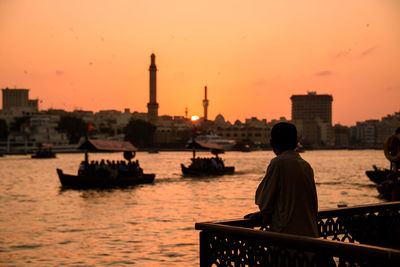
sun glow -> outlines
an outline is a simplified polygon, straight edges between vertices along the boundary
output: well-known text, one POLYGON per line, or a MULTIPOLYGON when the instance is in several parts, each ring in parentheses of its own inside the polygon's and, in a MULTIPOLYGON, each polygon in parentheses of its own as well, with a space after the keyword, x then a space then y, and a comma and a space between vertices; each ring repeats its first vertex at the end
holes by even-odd
POLYGON ((195 115, 194 114, 191 118, 192 121, 197 121, 199 118, 199 116, 195 115))

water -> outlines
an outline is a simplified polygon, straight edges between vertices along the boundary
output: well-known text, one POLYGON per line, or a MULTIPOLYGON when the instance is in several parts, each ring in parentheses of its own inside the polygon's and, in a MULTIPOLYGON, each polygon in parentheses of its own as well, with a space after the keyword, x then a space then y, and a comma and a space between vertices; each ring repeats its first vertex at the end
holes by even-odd
MULTIPOLYGON (((273 154, 269 150, 249 153, 229 152, 223 155, 226 165, 235 165, 237 172, 233 175, 211 178, 183 178, 180 169, 180 163, 188 163, 192 152, 161 152, 157 154, 137 153, 137 158, 145 171, 156 173, 155 183, 151 185, 143 185, 123 190, 90 191, 60 190, 60 185, 55 168, 61 168, 66 173, 76 173, 78 165, 83 158, 83 154, 58 154, 56 159, 32 159, 28 156, 6 156, 0 159, 0 266, 57 266, 61 265, 86 266, 125 265, 132 264, 140 266, 199 266, 198 231, 194 230, 194 222, 235 219, 256 210, 254 203, 254 193, 273 154)), ((372 164, 382 167, 388 167, 388 162, 384 157, 383 152, 374 150, 352 151, 308 151, 301 155, 314 167, 320 209, 335 208, 339 204, 344 203, 350 206, 383 202, 379 197, 375 186, 365 175, 365 170, 372 168, 372 164)), ((123 158, 119 153, 90 154, 92 160, 104 158, 118 160, 123 158)), ((208 156, 208 153, 199 153, 200 156, 208 156)))

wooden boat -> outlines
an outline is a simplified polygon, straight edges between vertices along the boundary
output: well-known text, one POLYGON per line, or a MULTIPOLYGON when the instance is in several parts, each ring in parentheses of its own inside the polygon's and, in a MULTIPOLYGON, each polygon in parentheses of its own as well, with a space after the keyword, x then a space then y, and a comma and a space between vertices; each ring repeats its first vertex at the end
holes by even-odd
POLYGON ((31 154, 31 158, 38 159, 51 158, 55 158, 57 154, 52 151, 52 144, 44 143, 40 143, 36 152, 32 155, 31 154))
POLYGON ((366 171, 366 175, 368 176, 371 181, 377 184, 380 184, 386 180, 388 175, 391 171, 388 169, 381 169, 376 167, 376 165, 373 165, 374 170, 368 170, 366 171))
POLYGON ((159 150, 156 148, 151 148, 153 149, 149 149, 148 152, 148 153, 153 154, 159 153, 159 150))
POLYGON ((87 139, 78 149, 85 149, 85 159, 80 166, 77 175, 68 174, 64 174, 61 169, 57 169, 57 173, 61 184, 63 188, 78 189, 87 189, 96 188, 100 189, 113 188, 123 188, 141 184, 153 183, 156 174, 145 174, 139 166, 139 161, 131 161, 134 157, 137 149, 129 142, 87 139), (89 165, 88 155, 88 151, 95 152, 124 152, 124 157, 128 162, 122 161, 117 165, 108 161, 107 165, 103 159, 100 164, 93 165, 91 162, 89 165))
POLYGON ((214 170, 208 169, 209 170, 201 169, 197 169, 186 167, 185 168, 184 164, 181 164, 181 167, 183 174, 191 176, 211 176, 218 175, 233 174, 235 169, 233 166, 225 167, 224 167, 220 169, 212 169, 214 170))
POLYGON ((61 169, 57 169, 58 176, 63 188, 78 189, 86 189, 97 188, 101 189, 112 188, 123 188, 132 186, 140 184, 146 184, 153 183, 155 178, 155 174, 128 175, 119 175, 113 178, 109 176, 93 175, 76 175, 64 174, 61 169))
POLYGON ((193 152, 193 156, 191 159, 192 163, 187 167, 183 164, 181 164, 181 169, 183 174, 189 176, 213 176, 229 174, 233 174, 235 169, 233 166, 225 166, 222 160, 217 154, 224 153, 222 146, 217 144, 212 143, 208 143, 196 140, 192 140, 192 142, 188 144, 187 148, 191 148, 193 152), (207 158, 196 158, 196 149, 211 150, 211 153, 215 155, 215 157, 207 158))

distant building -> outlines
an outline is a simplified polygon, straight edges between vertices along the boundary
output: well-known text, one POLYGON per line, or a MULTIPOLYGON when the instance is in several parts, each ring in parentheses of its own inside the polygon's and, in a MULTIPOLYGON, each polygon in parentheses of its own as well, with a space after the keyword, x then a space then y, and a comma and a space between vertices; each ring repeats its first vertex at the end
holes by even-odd
POLYGON ((387 115, 386 117, 382 117, 380 123, 377 127, 377 137, 376 143, 378 146, 382 146, 385 140, 389 135, 393 134, 398 127, 400 127, 400 112, 395 112, 395 113, 391 115, 387 115))
POLYGON ((246 142, 251 142, 257 145, 264 145, 268 143, 270 134, 270 129, 267 125, 266 119, 259 120, 255 117, 250 118, 245 120, 245 123, 243 123, 238 120, 237 119, 233 125, 228 122, 226 122, 221 114, 218 114, 215 120, 213 132, 225 139, 232 140, 236 141, 237 143, 246 142))
POLYGON ((155 55, 151 53, 151 64, 149 68, 149 95, 148 112, 148 121, 152 123, 156 123, 158 116, 158 108, 159 106, 157 102, 156 96, 157 96, 156 84, 157 80, 156 77, 157 68, 155 64, 155 55))
POLYGON ((42 112, 35 114, 30 118, 29 133, 30 138, 36 143, 50 143, 54 145, 68 145, 68 139, 67 134, 59 132, 57 129, 58 123, 61 116, 55 115, 46 114, 46 112, 42 112))
POLYGON ((356 123, 355 134, 356 139, 360 145, 365 146, 363 147, 368 147, 372 148, 376 146, 377 128, 379 124, 379 120, 367 120, 363 122, 358 122, 356 123))
POLYGON ((333 99, 331 95, 319 95, 314 92, 310 92, 306 95, 291 95, 292 107, 292 120, 300 130, 299 133, 300 140, 313 147, 326 146, 330 146, 334 145, 334 140, 332 126, 332 103, 333 99))
POLYGON ((165 115, 158 117, 157 126, 154 136, 154 141, 155 145, 160 146, 166 147, 171 146, 180 147, 184 147, 186 143, 193 135, 193 131, 190 120, 182 116, 173 116, 175 117, 165 115))
POLYGON ((310 92, 306 95, 291 95, 292 105, 292 120, 314 120, 319 118, 323 121, 321 122, 328 123, 331 127, 332 123, 332 103, 333 99, 331 95, 319 95, 314 92, 310 92))
POLYGON ((2 93, 3 103, 1 114, 7 121, 16 117, 28 116, 38 112, 38 100, 33 100, 29 99, 29 89, 12 89, 6 88, 2 89, 2 93))

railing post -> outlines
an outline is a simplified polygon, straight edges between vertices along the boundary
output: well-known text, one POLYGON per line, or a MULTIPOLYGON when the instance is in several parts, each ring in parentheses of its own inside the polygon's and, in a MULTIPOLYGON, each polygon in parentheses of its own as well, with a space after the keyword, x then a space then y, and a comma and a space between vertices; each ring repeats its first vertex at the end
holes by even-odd
POLYGON ((207 257, 208 259, 207 252, 207 237, 205 232, 204 231, 200 231, 199 236, 200 234, 200 267, 208 267, 207 262, 207 257))

